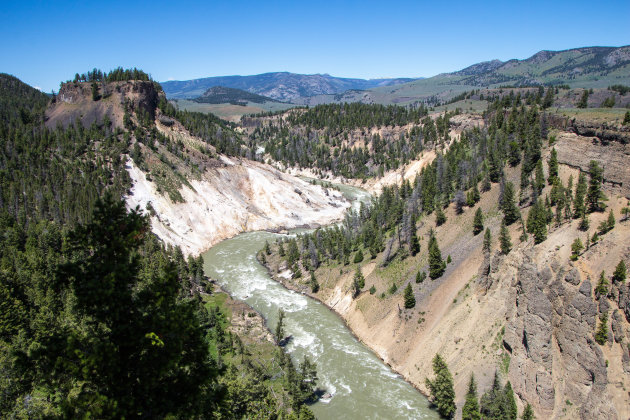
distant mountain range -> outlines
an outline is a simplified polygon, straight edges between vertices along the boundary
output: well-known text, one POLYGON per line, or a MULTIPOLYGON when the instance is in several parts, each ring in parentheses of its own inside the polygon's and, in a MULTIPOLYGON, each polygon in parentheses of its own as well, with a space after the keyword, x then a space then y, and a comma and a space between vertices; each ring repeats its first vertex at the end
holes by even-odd
POLYGON ((197 98, 213 86, 220 86, 238 89, 284 102, 311 105, 335 102, 355 102, 393 104, 408 104, 433 98, 439 100, 450 98, 464 91, 484 87, 550 85, 568 85, 572 87, 603 88, 616 84, 630 85, 630 46, 617 47, 588 47, 559 51, 541 51, 524 60, 513 59, 504 62, 496 60, 478 63, 456 72, 441 74, 430 78, 364 79, 337 78, 326 74, 306 75, 283 72, 246 76, 211 77, 186 81, 170 81, 162 83, 165 93, 170 99, 197 98))
POLYGON ((630 46, 623 47, 592 47, 580 48, 562 51, 541 51, 526 60, 511 60, 504 62, 497 60, 477 64, 452 74, 463 78, 461 82, 469 85, 482 86, 501 84, 523 85, 536 84, 554 85, 561 84, 585 84, 608 80, 612 81, 617 78, 628 78, 630 74, 630 46))
POLYGON ((351 91, 335 95, 320 95, 304 99, 302 103, 310 105, 334 102, 356 102, 390 104, 407 104, 432 98, 440 100, 451 98, 459 93, 483 87, 495 88, 505 86, 568 85, 573 88, 603 88, 617 84, 630 85, 630 45, 621 47, 589 47, 560 51, 541 51, 529 58, 522 60, 513 59, 505 62, 496 60, 478 63, 456 72, 442 74, 432 77, 390 87, 379 87, 360 92, 351 91))
POLYGON ((292 102, 300 99, 317 95, 338 94, 350 90, 363 90, 381 86, 391 86, 409 82, 417 79, 411 78, 385 79, 357 79, 333 77, 327 74, 320 74, 308 75, 283 72, 277 72, 246 76, 232 76, 212 77, 182 81, 169 81, 160 83, 169 99, 190 99, 199 97, 211 87, 219 86, 240 89, 252 93, 268 97, 283 102, 292 102))

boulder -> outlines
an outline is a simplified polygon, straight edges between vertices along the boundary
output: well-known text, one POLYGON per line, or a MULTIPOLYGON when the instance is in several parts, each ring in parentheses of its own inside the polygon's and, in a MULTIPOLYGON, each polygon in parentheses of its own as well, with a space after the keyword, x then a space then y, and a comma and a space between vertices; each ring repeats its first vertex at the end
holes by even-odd
POLYGON ((579 270, 575 267, 566 273, 564 278, 568 283, 578 286, 581 282, 581 276, 579 270))

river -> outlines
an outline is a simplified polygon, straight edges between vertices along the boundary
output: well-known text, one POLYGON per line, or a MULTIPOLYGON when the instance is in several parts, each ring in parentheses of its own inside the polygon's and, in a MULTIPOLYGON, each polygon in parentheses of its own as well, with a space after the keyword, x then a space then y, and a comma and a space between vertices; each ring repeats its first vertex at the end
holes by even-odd
MULTIPOLYGON (((266 240, 273 241, 280 235, 264 232, 250 232, 221 242, 203 254, 205 273, 216 280, 234 297, 244 301, 264 316, 269 326, 275 326, 279 309, 286 311, 285 329, 293 338, 286 348, 296 362, 306 355, 317 364, 318 386, 333 395, 314 404, 310 407, 318 419, 438 419, 437 413, 429 408, 427 399, 388 367, 369 349, 355 338, 339 317, 322 304, 313 299, 285 288, 270 277, 265 268, 256 260, 256 254, 263 246, 266 240)), ((369 198, 369 194, 362 190, 347 186, 339 186, 346 197, 353 200, 353 208, 369 198)))

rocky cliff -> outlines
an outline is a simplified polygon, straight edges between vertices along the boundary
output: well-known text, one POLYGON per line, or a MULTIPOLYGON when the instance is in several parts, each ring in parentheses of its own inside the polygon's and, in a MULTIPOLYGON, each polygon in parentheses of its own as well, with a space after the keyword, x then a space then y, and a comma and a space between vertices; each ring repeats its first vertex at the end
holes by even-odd
MULTIPOLYGON (((96 96, 93 92, 93 84, 86 82, 66 82, 46 113, 46 124, 49 128, 79 123, 86 127, 96 124, 128 140, 129 154, 122 156, 131 180, 131 186, 125 198, 130 208, 138 206, 151 216, 153 232, 167 244, 180 246, 185 254, 197 254, 222 240, 246 231, 303 227, 314 227, 340 220, 350 204, 337 190, 308 183, 298 178, 283 173, 268 165, 243 158, 226 156, 219 153, 209 140, 193 136, 175 117, 163 114, 158 104, 166 101, 159 85, 150 81, 131 80, 116 82, 95 82, 96 96)), ((203 120, 207 130, 215 128, 214 137, 239 137, 227 124, 219 127, 216 119, 203 120)))
POLYGON ((101 124, 106 117, 115 127, 123 127, 124 107, 126 103, 130 112, 146 112, 153 120, 156 116, 156 110, 160 96, 165 96, 157 84, 150 81, 131 80, 127 81, 105 83, 101 82, 96 83, 98 100, 93 100, 92 91, 92 84, 88 82, 67 82, 62 85, 55 99, 46 112, 46 126, 53 129, 58 125, 65 127, 71 123, 80 122, 87 127, 94 123, 101 124))
MULTIPOLYGON (((443 256, 450 255, 453 261, 441 278, 414 284, 416 307, 405 310, 401 291, 407 282, 414 282, 418 264, 427 264, 421 255, 418 262, 397 261, 384 268, 378 260, 365 262, 361 268, 367 289, 374 286, 377 293, 364 292, 353 298, 352 280, 356 268, 352 266, 319 268, 316 273, 321 289, 314 296, 342 316, 352 330, 385 361, 425 393, 424 379, 431 370, 431 360, 437 352, 444 357, 454 377, 458 406, 463 405, 470 374, 474 373, 481 394, 490 388, 495 371, 512 383, 520 414, 526 403, 532 404, 538 419, 622 419, 630 417, 630 346, 629 282, 611 285, 607 293, 595 294, 600 272, 605 271, 608 281, 618 262, 630 259, 630 221, 620 221, 622 208, 628 204, 617 184, 609 181, 605 186, 609 205, 618 220, 615 228, 590 246, 575 262, 570 261, 571 243, 578 237, 586 242, 586 233, 579 231, 577 219, 552 227, 546 240, 535 245, 532 237, 520 243, 520 228, 517 223, 509 228, 514 247, 508 255, 500 255, 496 241, 490 253, 481 252, 482 236, 471 233, 473 211, 457 215, 452 207, 446 210, 447 222, 436 231, 443 256), (594 340, 603 313, 608 315, 608 341, 602 346, 594 340), (381 293, 389 289, 393 281, 398 285, 398 293, 381 293)), ((484 193, 480 204, 487 217, 485 222, 497 239, 501 217, 496 206, 500 192, 499 186, 495 184, 489 192, 484 193)), ((271 271, 280 281, 289 282, 290 270, 281 261, 272 258, 267 260, 271 271)), ((571 156, 574 145, 568 138, 555 144, 560 156, 571 156)), ((562 165, 559 173, 565 184, 569 176, 577 177, 579 165, 562 165)), ((418 236, 425 239, 436 221, 432 215, 422 221, 418 236)), ((592 213, 590 226, 598 226, 608 215, 604 213, 592 213)), ((290 286, 311 294, 307 280, 291 282, 290 286)), ((602 145, 598 153, 608 162, 616 153, 614 148, 605 149, 602 145)), ((518 183, 519 171, 507 169, 507 178, 518 183)), ((610 171, 607 179, 619 181, 620 171, 610 171)), ((521 210, 526 219, 528 207, 521 210)))

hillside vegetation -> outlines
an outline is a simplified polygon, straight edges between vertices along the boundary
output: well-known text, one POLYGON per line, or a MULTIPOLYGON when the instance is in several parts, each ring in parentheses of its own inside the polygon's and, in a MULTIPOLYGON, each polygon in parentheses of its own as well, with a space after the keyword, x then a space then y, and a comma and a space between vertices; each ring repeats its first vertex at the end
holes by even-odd
POLYGON ((195 102, 201 103, 218 104, 227 103, 244 106, 249 102, 260 104, 267 102, 278 102, 273 99, 238 89, 219 86, 215 86, 210 88, 200 96, 194 99, 195 102))
MULTIPOLYGON (((173 155, 186 162, 211 163, 211 151, 198 151, 198 155, 157 131, 156 124, 175 125, 174 113, 158 93, 135 96, 152 81, 134 79, 135 71, 123 71, 123 80, 107 81, 100 71, 66 84, 43 113, 49 98, 8 75, 0 76, 1 125, 0 242, 0 416, 10 418, 202 418, 233 417, 298 418, 313 418, 304 403, 313 397, 315 368, 305 360, 299 369, 265 332, 258 338, 238 336, 245 331, 235 323, 225 299, 204 277, 201 258, 185 258, 180 248, 167 247, 152 233, 149 219, 139 208, 128 210, 122 198, 132 185, 125 164, 127 154, 149 166, 155 177, 160 175, 151 160, 159 156, 174 178, 182 174, 182 169, 169 163, 173 155), (80 114, 71 122, 61 106, 63 101, 75 101, 87 115, 92 111, 96 117, 86 128, 80 114), (115 97, 125 108, 99 108, 101 102, 115 97), (145 107, 157 96, 156 108, 145 107)), ((204 135, 207 143, 221 144, 221 130, 228 127, 205 116, 186 121, 204 135)), ((264 332, 260 318, 257 328, 264 332)))
MULTIPOLYGON (((267 102, 269 98, 297 98, 317 92, 335 96, 309 96, 312 106, 246 115, 234 122, 178 107, 148 74, 138 69, 92 70, 62 84, 58 94, 47 96, 9 75, 0 74, 0 412, 2 418, 314 418, 307 406, 318 397, 316 366, 307 359, 294 363, 253 310, 223 294, 204 274, 200 252, 223 239, 251 230, 312 228, 268 244, 257 256, 279 282, 322 301, 342 316, 354 333, 388 364, 428 395, 442 417, 505 418, 613 419, 630 417, 627 391, 630 387, 630 284, 626 278, 630 255, 630 166, 630 89, 628 48, 592 48, 540 53, 526 60, 492 61, 432 79, 367 81, 274 73, 252 78, 227 77, 238 87, 209 89, 197 106, 267 102), (369 204, 345 215, 350 203, 325 182, 299 180, 292 173, 361 185, 375 193, 369 204), (361 92, 340 89, 380 84, 386 86, 361 92), (291 83, 277 91, 280 80, 291 83)), ((173 82, 169 88, 188 91, 204 83, 173 82)))
POLYGON ((623 273, 630 257, 627 222, 630 211, 625 187, 626 169, 602 165, 615 159, 618 148, 628 151, 623 131, 606 141, 604 131, 600 131, 597 144, 591 142, 587 156, 573 147, 589 139, 562 130, 571 127, 541 109, 533 95, 530 99, 513 93, 494 97, 484 114, 484 124, 466 131, 449 144, 432 144, 437 157, 420 171, 414 180, 386 188, 358 212, 347 216, 341 225, 273 243, 263 259, 278 281, 322 300, 346 320, 353 331, 399 372, 430 395, 439 410, 445 409, 446 416, 461 415, 464 402, 475 401, 482 418, 514 418, 529 409, 539 418, 625 418, 628 414, 625 387, 630 386, 630 350, 627 345, 630 316, 630 291, 624 275, 610 276, 614 272, 623 273), (425 379, 432 367, 441 378, 446 368, 454 386, 452 406, 425 379), (472 373, 477 382, 471 395, 469 384, 472 373), (505 397, 515 402, 504 407, 505 397), (435 353, 442 356, 436 368, 435 353), (509 408, 511 414, 495 416, 509 408))
POLYGON ((452 113, 447 113, 434 119, 427 117, 428 111, 425 107, 409 108, 354 103, 337 105, 323 105, 310 109, 288 111, 284 114, 243 118, 242 123, 248 130, 250 141, 257 146, 264 147, 265 157, 284 166, 309 168, 329 175, 363 179, 378 176, 418 158, 426 144, 444 142, 448 135, 445 131, 452 113))

